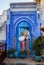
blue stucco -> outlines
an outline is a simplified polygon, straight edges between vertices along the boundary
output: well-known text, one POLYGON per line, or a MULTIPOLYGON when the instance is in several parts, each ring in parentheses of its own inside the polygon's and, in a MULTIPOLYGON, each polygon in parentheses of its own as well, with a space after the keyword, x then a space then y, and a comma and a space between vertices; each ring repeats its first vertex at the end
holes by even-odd
POLYGON ((30 33, 30 47, 29 45, 30 51, 31 56, 33 52, 32 51, 32 42, 33 44, 32 39, 32 35, 34 38, 38 38, 36 37, 40 36, 40 22, 38 22, 37 11, 17 11, 19 12, 14 11, 14 12, 9 11, 8 10, 7 15, 9 15, 9 19, 7 21, 6 26, 6 30, 7 34, 5 35, 7 35, 6 39, 7 43, 7 48, 8 50, 15 47, 14 46, 13 38, 16 37, 16 42, 17 40, 16 45, 16 50, 20 51, 18 50, 20 50, 20 46, 17 38, 19 38, 17 36, 18 34, 19 26, 22 26, 22 24, 20 23, 24 22, 23 25, 24 25, 26 21, 26 25, 29 27, 30 33))
POLYGON ((9 17, 6 22, 6 37, 7 49, 8 51, 10 48, 10 12, 11 11, 7 10, 7 16, 9 16, 9 17))

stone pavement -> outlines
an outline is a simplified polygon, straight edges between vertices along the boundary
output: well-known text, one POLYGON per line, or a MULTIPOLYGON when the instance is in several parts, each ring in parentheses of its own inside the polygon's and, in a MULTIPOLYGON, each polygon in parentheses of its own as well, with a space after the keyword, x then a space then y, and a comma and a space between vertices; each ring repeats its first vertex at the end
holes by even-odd
POLYGON ((20 59, 19 57, 19 59, 9 58, 4 58, 6 59, 2 62, 5 63, 9 65, 11 64, 12 65, 44 65, 44 61, 38 62, 37 62, 31 58, 20 59))

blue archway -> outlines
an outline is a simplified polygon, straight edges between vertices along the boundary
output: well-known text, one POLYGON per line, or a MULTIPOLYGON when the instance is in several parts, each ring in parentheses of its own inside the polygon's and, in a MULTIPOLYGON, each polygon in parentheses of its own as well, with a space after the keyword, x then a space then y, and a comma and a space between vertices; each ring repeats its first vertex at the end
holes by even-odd
POLYGON ((29 18, 25 17, 20 17, 22 18, 18 18, 14 25, 15 33, 16 35, 16 28, 19 23, 24 20, 25 22, 26 20, 27 24, 28 22, 31 27, 31 30, 33 30, 34 26, 34 22, 33 24, 34 21, 29 18))
MULTIPOLYGON (((17 30, 18 26, 21 22, 21 21, 25 21, 29 24, 30 28, 29 26, 31 32, 31 36, 32 38, 32 34, 36 39, 39 35, 40 37, 40 22, 38 22, 37 13, 36 11, 19 11, 15 12, 17 11, 11 12, 12 11, 8 12, 8 14, 10 17, 7 21, 6 29, 7 33, 6 32, 7 36, 7 39, 6 39, 8 47, 7 48, 8 50, 14 48, 14 44, 17 44, 15 43, 17 42, 14 43, 14 38, 16 38, 17 33, 16 28, 17 30), (9 15, 9 13, 10 13, 10 14, 9 15)), ((31 53, 32 53, 32 43, 30 43, 30 45, 31 53)), ((31 40, 32 42, 32 39, 31 40)), ((16 49, 16 46, 15 47, 16 49)), ((31 54, 31 55, 32 55, 32 54, 31 54)))
POLYGON ((16 29, 16 42, 17 40, 16 45, 16 50, 19 51, 20 51, 20 45, 18 39, 19 36, 18 35, 19 27, 22 26, 22 24, 25 28, 25 25, 26 25, 26 28, 28 26, 29 27, 30 35, 30 43, 29 47, 30 51, 30 55, 32 55, 32 32, 33 24, 29 22, 31 22, 32 21, 26 18, 24 19, 23 19, 19 20, 21 19, 17 20, 17 21, 15 29, 16 29), (23 24, 24 24, 25 24, 24 26, 23 24))

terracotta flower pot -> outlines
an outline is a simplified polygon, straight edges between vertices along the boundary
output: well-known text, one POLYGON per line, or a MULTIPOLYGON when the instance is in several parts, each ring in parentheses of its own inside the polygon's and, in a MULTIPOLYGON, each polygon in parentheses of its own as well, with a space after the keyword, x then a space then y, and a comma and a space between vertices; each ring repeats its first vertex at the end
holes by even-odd
POLYGON ((41 27, 40 30, 42 30, 44 33, 44 27, 41 27))

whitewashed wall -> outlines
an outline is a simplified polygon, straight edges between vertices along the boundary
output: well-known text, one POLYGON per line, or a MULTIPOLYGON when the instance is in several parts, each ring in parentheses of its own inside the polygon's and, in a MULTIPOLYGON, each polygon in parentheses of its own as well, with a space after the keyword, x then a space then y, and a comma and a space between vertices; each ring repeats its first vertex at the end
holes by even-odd
MULTIPOLYGON (((44 0, 41 0, 40 6, 41 10, 41 27, 44 26, 44 0)), ((44 32, 41 33, 44 35, 44 32)))
POLYGON ((0 41, 5 40, 6 40, 6 25, 7 15, 7 11, 3 11, 2 15, 0 17, 0 41))
POLYGON ((0 33, 0 42, 2 40, 6 40, 6 24, 3 24, 5 25, 1 28, 0 33))

